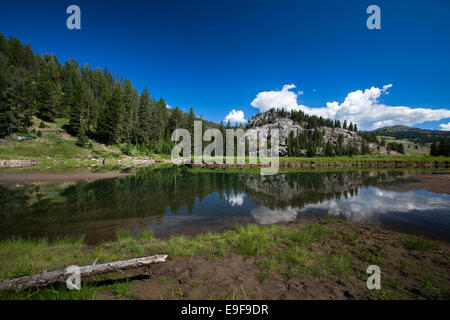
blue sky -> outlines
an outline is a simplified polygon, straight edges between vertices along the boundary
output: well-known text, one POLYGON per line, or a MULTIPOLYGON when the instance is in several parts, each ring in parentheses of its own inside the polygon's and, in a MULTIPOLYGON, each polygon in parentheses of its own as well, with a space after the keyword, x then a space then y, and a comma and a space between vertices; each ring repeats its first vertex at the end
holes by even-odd
POLYGON ((140 93, 147 84, 153 97, 163 97, 169 105, 187 109, 191 106, 206 119, 219 122, 233 109, 242 111, 246 119, 271 105, 293 109, 297 108, 316 114, 351 118, 367 130, 381 125, 402 123, 424 128, 445 128, 438 125, 450 123, 450 0, 423 1, 351 1, 263 1, 259 0, 157 1, 130 0, 126 1, 39 1, 1 0, 0 5, 0 30, 6 37, 15 36, 25 43, 30 43, 37 54, 54 53, 62 63, 73 56, 79 63, 87 63, 92 67, 104 67, 131 80, 140 93), (66 25, 66 9, 71 3, 81 7, 81 30, 67 30, 66 25), (366 26, 366 9, 372 3, 381 8, 381 30, 369 30, 366 26), (391 109, 399 105, 405 109, 391 109))

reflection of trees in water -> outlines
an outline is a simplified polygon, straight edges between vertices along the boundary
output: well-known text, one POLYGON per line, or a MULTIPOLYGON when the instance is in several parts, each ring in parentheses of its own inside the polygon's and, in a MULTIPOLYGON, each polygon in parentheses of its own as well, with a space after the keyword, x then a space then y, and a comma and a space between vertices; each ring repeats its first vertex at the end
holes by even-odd
POLYGON ((391 180, 405 173, 401 171, 382 172, 370 171, 349 171, 347 172, 304 172, 280 174, 276 176, 253 176, 245 178, 246 182, 246 186, 245 193, 256 203, 273 210, 280 209, 286 209, 294 207, 301 208, 308 204, 315 203, 327 200, 353 197, 358 194, 358 188, 364 186, 370 186, 386 180, 391 180))
POLYGON ((79 182, 59 190, 52 189, 48 187, 30 185, 18 188, 0 186, 0 199, 2 203, 1 224, 4 227, 15 223, 63 221, 89 221, 135 217, 152 217, 160 221, 168 208, 175 213, 185 207, 190 214, 198 198, 200 202, 209 194, 217 192, 219 196, 228 198, 237 193, 245 193, 256 203, 272 209, 283 209, 289 207, 302 207, 307 204, 334 198, 352 196, 358 193, 358 187, 372 185, 382 180, 391 179, 403 174, 403 172, 377 172, 371 171, 331 172, 327 173, 313 172, 290 173, 273 176, 262 176, 255 174, 216 172, 194 172, 181 168, 176 167, 161 169, 147 169, 138 171, 135 176, 116 179, 87 182, 79 182))

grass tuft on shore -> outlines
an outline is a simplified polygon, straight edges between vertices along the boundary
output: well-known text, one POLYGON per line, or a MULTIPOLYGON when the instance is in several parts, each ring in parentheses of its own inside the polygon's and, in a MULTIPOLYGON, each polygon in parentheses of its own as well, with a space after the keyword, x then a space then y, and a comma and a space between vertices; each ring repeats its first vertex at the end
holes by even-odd
POLYGON ((415 236, 403 235, 400 240, 404 247, 409 250, 434 250, 438 248, 435 244, 421 236, 415 236))

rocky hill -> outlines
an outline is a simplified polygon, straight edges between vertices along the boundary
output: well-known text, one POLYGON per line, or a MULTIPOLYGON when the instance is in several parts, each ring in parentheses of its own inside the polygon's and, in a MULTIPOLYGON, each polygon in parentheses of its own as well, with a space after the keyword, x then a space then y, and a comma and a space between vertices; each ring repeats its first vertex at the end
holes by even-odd
MULTIPOLYGON (((340 144, 339 140, 341 136, 341 144, 344 149, 352 146, 360 151, 362 147, 366 142, 363 138, 359 136, 357 132, 339 127, 320 126, 312 126, 310 122, 302 121, 297 122, 287 117, 283 117, 278 114, 274 114, 272 110, 256 115, 246 126, 246 136, 264 129, 278 129, 280 133, 280 156, 285 156, 289 155, 289 136, 295 140, 301 137, 298 136, 304 134, 301 138, 319 136, 320 142, 315 144, 317 148, 317 156, 325 155, 325 148, 329 142, 333 150, 337 150, 340 144), (315 130, 318 133, 315 135, 315 130)), ((308 156, 308 148, 303 148, 296 153, 300 156, 308 156)), ((376 148, 375 144, 371 144, 371 148, 376 148)))

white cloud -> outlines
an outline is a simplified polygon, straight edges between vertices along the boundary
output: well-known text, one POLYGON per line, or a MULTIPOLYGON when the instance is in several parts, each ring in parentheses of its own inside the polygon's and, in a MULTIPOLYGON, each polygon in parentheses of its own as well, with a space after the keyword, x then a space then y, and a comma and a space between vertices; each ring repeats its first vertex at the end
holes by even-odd
POLYGON ((447 199, 448 195, 436 194, 418 189, 404 192, 396 192, 373 187, 361 188, 357 196, 346 199, 344 198, 328 200, 313 204, 309 204, 298 210, 299 213, 308 212, 312 210, 324 210, 333 215, 339 216, 343 216, 353 221, 362 222, 368 222, 376 220, 383 215, 393 213, 391 212, 413 214, 414 211, 430 211, 428 210, 448 211, 450 207, 447 199))
POLYGON ((384 85, 382 90, 385 94, 389 94, 388 89, 392 87, 392 84, 387 84, 389 85, 384 85))
POLYGON ((242 206, 244 201, 244 194, 240 193, 238 194, 234 194, 229 196, 227 200, 230 205, 234 207, 235 206, 242 206))
POLYGON ((258 93, 256 97, 250 104, 264 113, 272 108, 291 110, 300 110, 306 113, 325 117, 323 118, 345 120, 357 123, 359 128, 365 130, 372 130, 380 127, 396 125, 400 124, 409 126, 427 121, 433 121, 450 118, 450 110, 446 109, 412 108, 404 106, 389 106, 379 103, 378 99, 383 94, 388 94, 388 89, 392 88, 392 84, 385 85, 381 88, 373 87, 363 90, 357 90, 349 93, 343 102, 341 103, 335 101, 326 103, 326 107, 316 108, 311 108, 298 103, 298 94, 289 90, 295 88, 294 84, 283 85, 282 91, 266 91, 258 93))
POLYGON ((225 118, 225 122, 228 122, 228 120, 232 123, 246 123, 247 121, 244 117, 244 112, 240 110, 237 110, 233 109, 225 118))
POLYGON ((168 109, 172 109, 172 107, 168 104, 166 104, 166 106, 168 109))
POLYGON ((446 123, 448 124, 441 124, 438 126, 442 129, 439 129, 445 131, 450 131, 450 122, 446 123))
POLYGON ((252 209, 250 213, 255 219, 259 224, 272 224, 282 222, 287 222, 294 221, 297 216, 297 212, 295 208, 289 207, 285 209, 276 209, 272 210, 262 206, 255 209, 252 209))
POLYGON ((264 112, 269 110, 273 108, 278 109, 295 110, 299 108, 297 101, 298 94, 289 90, 297 87, 293 84, 284 85, 281 91, 265 91, 258 93, 255 99, 251 103, 252 106, 260 110, 260 112, 264 112))

